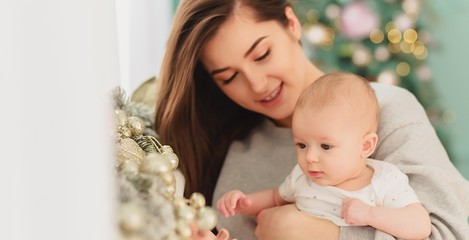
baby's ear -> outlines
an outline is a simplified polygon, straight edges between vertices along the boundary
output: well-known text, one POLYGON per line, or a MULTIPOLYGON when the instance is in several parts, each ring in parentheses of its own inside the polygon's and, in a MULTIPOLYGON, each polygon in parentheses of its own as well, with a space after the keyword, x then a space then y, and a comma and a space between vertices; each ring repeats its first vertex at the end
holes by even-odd
POLYGON ((378 137, 376 133, 369 133, 363 137, 362 142, 362 157, 366 158, 370 156, 374 151, 377 145, 378 139, 378 137))

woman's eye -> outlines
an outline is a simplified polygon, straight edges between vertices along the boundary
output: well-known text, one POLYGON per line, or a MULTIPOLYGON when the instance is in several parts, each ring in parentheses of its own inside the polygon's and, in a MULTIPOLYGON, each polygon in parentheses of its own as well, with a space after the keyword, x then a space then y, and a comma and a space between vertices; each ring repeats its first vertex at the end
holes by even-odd
POLYGON ((299 147, 301 149, 305 149, 306 148, 306 144, 302 143, 296 143, 297 147, 299 147))
POLYGON ((222 84, 225 85, 227 85, 237 76, 238 72, 235 72, 231 77, 225 80, 222 80, 222 84))
POLYGON ((325 150, 328 150, 332 148, 332 146, 327 144, 321 144, 321 148, 325 150))
POLYGON ((269 48, 263 55, 255 59, 256 62, 262 61, 263 60, 269 56, 271 51, 270 50, 269 48))

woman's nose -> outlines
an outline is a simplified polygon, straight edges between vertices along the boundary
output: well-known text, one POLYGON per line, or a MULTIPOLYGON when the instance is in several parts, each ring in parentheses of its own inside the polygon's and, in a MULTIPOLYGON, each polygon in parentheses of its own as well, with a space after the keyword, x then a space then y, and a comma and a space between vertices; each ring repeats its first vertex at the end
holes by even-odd
POLYGON ((254 72, 245 73, 245 76, 248 83, 253 92, 260 93, 262 93, 266 91, 267 89, 267 77, 263 74, 259 72, 256 72, 252 71, 254 72))

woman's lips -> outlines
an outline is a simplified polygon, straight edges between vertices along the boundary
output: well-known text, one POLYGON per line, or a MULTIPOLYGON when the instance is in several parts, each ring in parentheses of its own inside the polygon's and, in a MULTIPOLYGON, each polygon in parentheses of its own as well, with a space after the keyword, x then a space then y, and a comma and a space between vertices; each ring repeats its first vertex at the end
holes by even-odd
POLYGON ((283 92, 283 83, 280 85, 270 93, 267 97, 260 101, 263 105, 268 106, 273 106, 277 104, 281 101, 281 97, 283 92))

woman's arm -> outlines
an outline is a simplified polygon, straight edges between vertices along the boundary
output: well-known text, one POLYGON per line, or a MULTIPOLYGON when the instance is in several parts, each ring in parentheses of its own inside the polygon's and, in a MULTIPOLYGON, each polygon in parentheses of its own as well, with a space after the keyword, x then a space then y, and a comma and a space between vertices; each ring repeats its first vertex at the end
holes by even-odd
MULTIPOLYGON (((457 170, 451 162, 428 119, 424 110, 413 95, 401 88, 376 84, 374 86, 381 108, 381 119, 379 133, 380 140, 373 158, 383 160, 394 164, 409 177, 409 183, 415 191, 421 202, 430 214, 432 225, 432 232, 429 239, 441 240, 454 239, 465 239, 469 234, 469 225, 467 221, 469 213, 469 184, 457 170)), ((357 229, 350 228, 342 228, 341 239, 359 239, 349 237, 357 235, 357 229)))
POLYGON ((276 207, 264 210, 259 213, 256 218, 257 224, 255 232, 256 237, 261 240, 283 240, 287 239, 304 240, 318 239, 319 240, 339 240, 339 228, 333 223, 325 219, 317 218, 300 212, 293 203, 279 207, 276 207))

